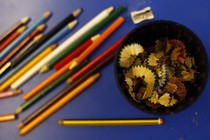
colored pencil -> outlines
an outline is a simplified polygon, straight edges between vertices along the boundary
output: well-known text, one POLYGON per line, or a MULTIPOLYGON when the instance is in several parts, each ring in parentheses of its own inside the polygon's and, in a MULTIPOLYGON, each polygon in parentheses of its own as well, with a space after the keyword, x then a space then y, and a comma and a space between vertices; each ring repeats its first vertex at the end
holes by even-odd
MULTIPOLYGON (((68 48, 67 53, 66 55, 70 53, 73 49, 81 44, 81 41, 83 41, 92 36, 95 34, 97 34, 98 31, 109 22, 114 19, 118 16, 127 9, 126 8, 123 4, 122 6, 119 7, 115 10, 104 20, 99 24, 94 27, 91 31, 92 32, 88 32, 81 37, 80 36, 80 40, 74 41, 76 42, 71 45, 71 48, 68 48)), ((30 61, 30 58, 28 58, 22 62, 21 65, 20 65, 16 68, 8 73, 6 74, 8 75, 4 76, 0 79, 0 83, 1 83, 7 79, 13 74, 17 71, 24 65, 29 61, 30 61)))
POLYGON ((26 30, 26 26, 22 26, 20 27, 10 35, 3 41, 0 43, 0 53, 2 51, 13 41, 21 34, 26 30))
POLYGON ((3 115, 0 115, 0 122, 12 121, 13 120, 17 119, 17 115, 15 114, 7 114, 3 115))
POLYGON ((10 90, 12 91, 0 92, 0 99, 9 97, 18 95, 22 93, 22 91, 20 90, 10 90))
POLYGON ((17 109, 15 113, 18 114, 24 111, 29 108, 33 105, 38 101, 40 100, 48 94, 49 94, 50 91, 63 82, 71 75, 73 74, 81 68, 87 63, 87 61, 83 61, 85 62, 81 63, 81 65, 77 65, 79 66, 74 68, 76 69, 73 69, 65 73, 60 77, 54 81, 38 93, 27 101, 20 105, 17 109))
POLYGON ((32 59, 42 51, 48 46, 54 43, 57 43, 58 41, 69 33, 69 30, 65 30, 64 28, 72 29, 77 24, 75 24, 77 20, 74 19, 81 13, 82 9, 80 8, 74 11, 60 22, 48 32, 47 33, 39 42, 30 47, 30 49, 21 57, 12 63, 11 67, 15 67, 25 56, 31 54, 33 51, 33 54, 27 57, 28 58, 21 63, 27 64, 25 63, 29 62, 32 59), (62 29, 64 31, 59 31, 62 29), (66 26, 67 24, 67 27, 63 27, 66 26))
POLYGON ((48 20, 51 14, 50 12, 45 12, 47 13, 44 13, 42 17, 37 21, 29 28, 15 40, 10 44, 8 45, 10 46, 5 47, 7 48, 3 50, 0 55, 0 59, 2 59, 4 57, 15 47, 26 37, 35 29, 41 24, 42 24, 48 20))
POLYGON ((78 47, 81 43, 82 42, 91 36, 93 36, 95 34, 104 26, 109 22, 115 18, 123 12, 126 8, 125 6, 121 6, 112 13, 111 14, 110 16, 109 16, 105 19, 99 24, 94 27, 90 32, 88 32, 82 36, 71 45, 66 50, 62 52, 51 60, 51 63, 55 63, 54 64, 58 62, 58 61, 64 57, 69 54, 77 48, 75 47, 78 47))
POLYGON ((36 57, 26 65, 23 67, 16 73, 10 77, 5 81, 1 84, 0 89, 0 91, 4 91, 17 79, 26 72, 33 66, 43 59, 43 58, 49 54, 56 48, 57 44, 53 44, 47 48, 36 57))
MULTIPOLYGON (((28 56, 27 54, 27 58, 26 58, 20 63, 16 66, 17 63, 16 63, 10 66, 14 68, 11 70, 5 75, 0 79, 0 84, 7 80, 10 77, 16 73, 23 67, 28 63, 35 57, 41 53, 45 48, 52 44, 57 42, 66 35, 74 28, 77 23, 77 20, 74 20, 65 27, 62 29, 46 42, 34 52, 28 56), (12 66, 16 65, 15 66, 15 67, 12 66)), ((39 42, 38 44, 40 44, 39 42)), ((37 46, 36 44, 35 46, 37 46)), ((34 47, 33 45, 32 47, 34 47)), ((20 60, 21 62, 21 59, 20 60)))
MULTIPOLYGON (((83 43, 71 53, 64 58, 56 64, 54 65, 54 69, 57 71, 67 64, 69 62, 74 58, 77 56, 83 51, 93 42, 101 35, 96 35, 91 38, 87 40, 83 43)), ((41 73, 49 70, 48 66, 49 67, 51 67, 50 61, 48 64, 43 67, 40 71, 41 73)))
MULTIPOLYGON (((24 83, 31 77, 35 74, 47 63, 59 55, 61 54, 59 53, 65 52, 68 47, 72 48, 70 47, 72 46, 68 46, 70 45, 77 40, 81 40, 81 36, 82 37, 84 33, 88 32, 107 17, 109 16, 113 9, 113 7, 111 7, 107 9, 98 14, 98 15, 85 25, 69 38, 65 41, 49 55, 42 60, 42 61, 37 64, 31 69, 23 75, 15 82, 11 85, 12 90, 13 89, 17 89, 18 88, 24 83)), ((85 39, 87 39, 86 37, 85 39)), ((84 41, 83 39, 82 41, 84 41)))
POLYGON ((85 66, 84 67, 85 73, 82 75, 76 80, 72 82, 71 83, 67 88, 60 93, 56 95, 47 101, 45 104, 35 111, 29 116, 23 120, 21 122, 18 126, 18 128, 21 128, 30 122, 39 115, 50 107, 57 102, 69 92, 71 91, 86 79, 91 75, 97 72, 98 71, 105 65, 112 60, 112 59, 115 55, 115 53, 118 47, 122 41, 124 37, 123 37, 115 43, 109 48, 98 56, 93 60, 85 66), (88 67, 92 69, 87 69, 88 67), (88 65, 90 66, 87 66, 88 65), (93 66, 95 67, 92 67, 93 66))
MULTIPOLYGON (((22 50, 21 49, 19 53, 18 51, 18 55, 17 53, 12 59, 11 57, 11 60, 4 65, 0 70, 0 74, 3 74, 13 63, 13 61, 15 61, 21 57, 23 53, 24 53, 34 44, 40 40, 43 36, 43 34, 41 34, 37 35, 37 36, 33 38, 33 40, 26 45, 22 50)), ((24 58, 23 59, 24 61, 24 58)))
POLYGON ((27 24, 30 19, 29 17, 26 17, 22 18, 19 22, 15 23, 12 27, 0 36, 0 43, 1 43, 9 36, 16 30, 21 26, 27 24))
POLYGON ((33 38, 44 30, 45 26, 45 24, 42 24, 40 25, 33 31, 28 35, 30 36, 28 36, 24 39, 10 52, 1 60, 0 64, 0 68, 5 64, 13 57, 22 49, 32 40, 33 40, 33 38))
POLYGON ((86 80, 70 92, 64 97, 62 98, 57 102, 49 108, 44 112, 43 112, 32 121, 21 129, 19 133, 20 136, 27 134, 29 132, 38 125, 53 114, 54 113, 65 105, 74 98, 87 88, 91 85, 98 79, 99 75, 98 73, 96 74, 95 74, 86 80))
MULTIPOLYGON (((58 38, 61 36, 63 36, 69 33, 72 28, 76 25, 77 21, 78 20, 73 20, 75 21, 70 22, 67 26, 60 31, 57 33, 59 34, 57 34, 47 41, 45 45, 47 46, 48 44, 48 46, 52 44, 56 41, 57 41, 57 37, 58 38)), ((34 40, 36 41, 31 45, 33 46, 28 47, 28 49, 24 50, 23 50, 22 54, 21 51, 18 55, 18 56, 11 60, 10 67, 12 64, 13 68, 15 66, 25 59, 26 57, 27 56, 33 52, 30 52, 34 50, 30 48, 32 47, 36 47, 33 44, 37 43, 38 42, 40 38, 34 40)))
POLYGON ((106 120, 102 119, 90 120, 75 120, 71 119, 63 120, 58 121, 58 124, 65 126, 128 126, 145 125, 162 125, 164 122, 162 118, 153 118, 149 119, 110 119, 106 120))
POLYGON ((82 76, 85 74, 89 73, 93 74, 92 73, 99 69, 113 58, 115 54, 115 52, 119 46, 122 41, 124 37, 123 37, 120 39, 115 43, 99 55, 91 61, 84 67, 77 72, 69 78, 68 77, 67 83, 70 84, 77 80, 82 76))
POLYGON ((69 68, 72 69, 79 64, 85 59, 104 41, 117 29, 118 29, 121 24, 122 26, 123 21, 124 23, 124 18, 121 16, 115 20, 100 36, 97 40, 93 43, 84 51, 76 58, 74 59, 69 68))

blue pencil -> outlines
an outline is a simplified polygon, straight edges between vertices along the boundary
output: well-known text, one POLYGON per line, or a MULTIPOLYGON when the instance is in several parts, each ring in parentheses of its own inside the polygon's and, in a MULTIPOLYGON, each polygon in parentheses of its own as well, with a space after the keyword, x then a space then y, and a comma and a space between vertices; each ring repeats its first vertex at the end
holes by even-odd
POLYGON ((71 22, 66 26, 62 28, 62 29, 46 42, 33 53, 25 59, 18 65, 9 71, 5 75, 1 76, 0 77, 0 84, 1 84, 14 74, 25 65, 29 62, 40 53, 47 47, 55 43, 56 43, 70 32, 72 28, 76 25, 77 21, 78 20, 75 20, 71 22))
POLYGON ((44 13, 42 17, 34 24, 29 28, 22 34, 10 44, 7 48, 2 51, 0 55, 0 59, 2 59, 4 57, 14 48, 26 37, 35 29, 41 24, 47 21, 49 18, 51 14, 50 12, 45 12, 47 13, 44 13))

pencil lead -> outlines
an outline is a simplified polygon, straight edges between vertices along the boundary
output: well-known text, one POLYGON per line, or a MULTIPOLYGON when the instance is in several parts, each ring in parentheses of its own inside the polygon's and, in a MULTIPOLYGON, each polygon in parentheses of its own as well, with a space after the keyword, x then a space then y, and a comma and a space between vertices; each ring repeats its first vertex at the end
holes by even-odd
POLYGON ((83 11, 81 10, 83 9, 79 8, 72 13, 74 17, 76 17, 83 11))
POLYGON ((24 24, 28 23, 30 20, 30 18, 29 17, 25 17, 21 19, 21 23, 24 24))
POLYGON ((70 29, 72 29, 78 22, 79 21, 75 20, 71 22, 67 25, 69 28, 70 29))
POLYGON ((49 69, 50 68, 46 65, 44 66, 43 66, 39 72, 39 73, 43 73, 48 71, 49 69))

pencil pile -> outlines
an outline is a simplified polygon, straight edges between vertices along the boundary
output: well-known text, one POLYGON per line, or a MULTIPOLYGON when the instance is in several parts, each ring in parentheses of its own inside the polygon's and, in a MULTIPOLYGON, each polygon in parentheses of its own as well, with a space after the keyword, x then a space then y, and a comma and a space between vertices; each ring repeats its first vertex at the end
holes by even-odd
POLYGON ((23 95, 24 102, 16 109, 15 113, 0 116, 1 121, 8 121, 16 119, 18 115, 28 109, 50 93, 55 88, 60 84, 65 82, 70 85, 59 93, 58 93, 52 98, 26 118, 19 123, 18 127, 20 130, 20 135, 24 135, 30 131, 46 119, 95 82, 100 76, 99 71, 101 68, 112 60, 118 47, 122 41, 124 37, 120 38, 103 52, 91 60, 87 60, 88 56, 94 51, 118 29, 124 23, 124 18, 121 16, 122 12, 126 10, 126 6, 121 6, 115 9, 113 5, 103 10, 84 25, 80 29, 70 36, 62 43, 58 44, 58 42, 72 31, 77 24, 78 17, 83 10, 80 8, 75 10, 53 28, 49 32, 45 33, 46 23, 51 16, 51 12, 47 12, 31 26, 27 25, 29 21, 30 17, 25 17, 3 34, 0 38, 0 99, 21 94, 21 86, 26 83, 33 76, 38 73, 42 73, 54 69, 54 72, 45 79, 35 86, 28 92, 23 95), (98 31, 102 31, 100 35, 98 31))

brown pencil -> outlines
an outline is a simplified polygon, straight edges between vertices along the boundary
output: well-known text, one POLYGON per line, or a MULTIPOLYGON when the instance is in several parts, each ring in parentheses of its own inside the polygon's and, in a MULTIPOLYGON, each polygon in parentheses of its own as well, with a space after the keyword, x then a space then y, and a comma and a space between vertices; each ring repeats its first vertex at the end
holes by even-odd
POLYGON ((16 54, 23 48, 37 35, 44 30, 45 26, 45 24, 42 24, 40 25, 27 37, 16 46, 10 53, 7 54, 9 55, 5 55, 7 56, 3 58, 0 63, 0 69, 5 64, 16 54))

